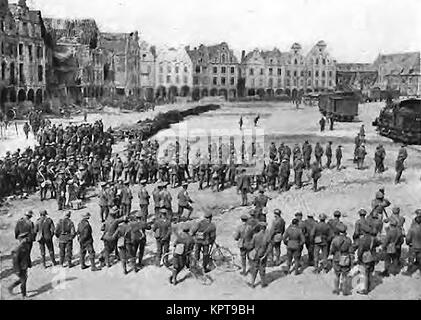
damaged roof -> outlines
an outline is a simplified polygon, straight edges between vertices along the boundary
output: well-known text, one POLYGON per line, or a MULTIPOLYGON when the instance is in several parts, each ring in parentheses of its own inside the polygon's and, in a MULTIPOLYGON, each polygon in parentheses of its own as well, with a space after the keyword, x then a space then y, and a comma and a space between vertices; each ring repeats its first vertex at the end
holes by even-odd
POLYGON ((406 53, 402 53, 379 55, 373 64, 376 69, 380 69, 380 72, 385 75, 420 75, 420 52, 410 52, 406 53))

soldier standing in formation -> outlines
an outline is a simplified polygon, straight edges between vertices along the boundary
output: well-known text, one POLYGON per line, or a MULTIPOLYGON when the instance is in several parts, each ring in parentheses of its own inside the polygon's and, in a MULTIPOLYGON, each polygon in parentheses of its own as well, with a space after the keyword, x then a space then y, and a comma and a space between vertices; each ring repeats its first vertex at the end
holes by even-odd
POLYGON ((247 269, 247 255, 249 251, 249 246, 246 240, 246 232, 247 234, 248 230, 250 227, 247 223, 250 217, 247 215, 243 215, 242 214, 241 219, 242 224, 239 226, 235 232, 234 236, 234 240, 238 242, 238 247, 240 250, 241 262, 242 270, 240 274, 242 275, 246 275, 247 269))
MULTIPOLYGON (((169 250, 172 228, 171 219, 167 215, 167 209, 160 209, 161 217, 155 221, 152 230, 154 234, 156 241, 157 248, 156 261, 156 266, 160 266, 161 259, 163 255, 167 254, 169 250)), ((163 262, 166 264, 166 261, 163 262)))
POLYGON ((128 273, 127 268, 127 263, 129 258, 131 254, 131 245, 132 245, 130 228, 129 223, 129 217, 124 215, 123 219, 123 223, 119 225, 117 229, 112 238, 116 241, 119 252, 119 257, 122 264, 123 272, 125 275, 128 273))
POLYGON ((212 213, 206 213, 203 220, 200 221, 197 225, 193 227, 191 231, 191 235, 195 238, 195 258, 196 262, 200 260, 200 254, 203 253, 203 268, 206 273, 211 271, 208 268, 210 257, 210 249, 213 245, 216 239, 216 227, 212 220, 212 213))
POLYGON ((57 264, 55 258, 53 240, 55 228, 54 223, 51 218, 47 217, 47 212, 48 211, 44 210, 40 212, 40 217, 35 224, 35 228, 36 240, 39 244, 42 261, 44 268, 47 268, 46 263, 45 250, 45 246, 48 249, 51 261, 55 267, 57 264))
POLYGON ((281 216, 282 212, 278 209, 274 210, 275 219, 271 227, 269 235, 272 247, 271 253, 273 265, 277 266, 281 264, 280 256, 281 258, 281 247, 284 231, 285 233, 285 221, 281 216))
POLYGON ((328 144, 326 147, 325 154, 327 159, 326 166, 327 169, 330 169, 332 160, 332 143, 330 140, 328 144))
POLYGON ((85 263, 86 252, 89 256, 91 265, 91 271, 99 271, 95 264, 95 253, 93 245, 92 227, 89 222, 90 216, 92 215, 88 212, 83 215, 82 219, 79 224, 77 230, 77 235, 80 246, 80 263, 82 271, 83 270, 89 267, 85 263))
POLYGON ((296 218, 294 218, 291 224, 284 233, 283 238, 284 243, 287 247, 287 272, 291 274, 293 270, 291 268, 294 259, 294 267, 295 275, 299 274, 300 263, 301 257, 302 248, 305 242, 304 235, 302 231, 299 227, 299 220, 296 218))
POLYGON ((70 219, 71 211, 67 211, 63 219, 60 219, 56 227, 55 234, 59 241, 59 245, 60 265, 64 267, 64 260, 66 259, 68 263, 68 268, 72 268, 73 266, 72 262, 73 240, 76 235, 74 224, 70 219))
POLYGON ((143 216, 147 219, 148 217, 148 213, 149 201, 150 197, 148 192, 146 188, 146 184, 147 182, 145 179, 140 181, 141 185, 141 187, 138 193, 139 203, 141 212, 143 216))
POLYGON ((255 288, 255 282, 258 272, 260 275, 262 288, 267 287, 266 276, 266 271, 267 257, 269 253, 270 249, 270 242, 267 232, 266 234, 267 222, 259 222, 259 230, 253 237, 251 243, 249 255, 252 264, 251 271, 251 282, 249 285, 250 287, 255 288))
POLYGON ((266 216, 264 213, 265 207, 266 209, 267 204, 270 199, 267 195, 264 194, 264 189, 261 185, 259 188, 259 195, 255 197, 254 201, 253 202, 257 216, 258 220, 261 221, 266 222, 266 216))
POLYGON ((187 190, 188 188, 188 183, 186 182, 182 184, 184 185, 183 186, 178 195, 178 214, 176 219, 176 223, 183 219, 184 220, 189 220, 193 210, 193 207, 190 205, 194 202, 193 201, 190 197, 187 190), (184 210, 188 210, 188 214, 187 217, 183 218, 184 210))
POLYGON ((314 273, 320 273, 323 269, 327 270, 327 259, 329 252, 328 243, 330 236, 330 230, 329 226, 326 222, 327 216, 324 214, 320 214, 319 221, 315 226, 312 231, 311 235, 310 235, 314 242, 314 260, 315 264, 314 273))
POLYGON ((241 192, 242 200, 242 206, 246 206, 248 205, 247 201, 248 201, 247 197, 247 193, 251 192, 251 182, 250 177, 246 174, 246 170, 244 169, 242 169, 242 173, 240 177, 239 176, 239 181, 237 187, 239 192, 240 191, 241 192))
POLYGON ((182 228, 182 233, 178 234, 174 244, 175 250, 174 248, 173 263, 173 272, 169 280, 173 285, 177 285, 177 275, 182 271, 185 266, 189 267, 192 262, 190 260, 190 256, 194 248, 194 241, 193 237, 189 233, 189 226, 185 223, 182 228))

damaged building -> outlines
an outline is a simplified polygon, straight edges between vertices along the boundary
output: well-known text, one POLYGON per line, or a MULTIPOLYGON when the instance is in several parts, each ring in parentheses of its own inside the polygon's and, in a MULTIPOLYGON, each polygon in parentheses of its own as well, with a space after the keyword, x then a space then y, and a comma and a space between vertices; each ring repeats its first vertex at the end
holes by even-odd
POLYGON ((58 98, 62 101, 81 103, 84 99, 95 98, 99 98, 114 94, 114 78, 112 70, 113 64, 111 56, 98 47, 100 33, 95 20, 89 19, 69 20, 71 19, 45 19, 45 24, 52 41, 52 48, 50 48, 52 57, 51 61, 52 65, 49 75, 48 84, 49 93, 52 98, 58 98))
POLYGON ((336 83, 337 87, 343 89, 356 90, 360 90, 362 94, 368 96, 370 92, 370 90, 374 87, 378 77, 378 73, 375 69, 373 65, 368 63, 337 63, 336 79, 336 83))
POLYGON ((101 33, 99 39, 98 48, 104 52, 107 62, 110 67, 109 70, 113 70, 113 80, 116 94, 122 96, 134 96, 139 97, 142 93, 140 81, 141 77, 140 66, 140 53, 139 36, 138 31, 130 33, 101 33))
POLYGON ((9 4, 7 0, 0 0, 0 34, 2 61, 1 62, 1 74, 0 87, 1 107, 4 112, 7 103, 12 105, 28 102, 39 105, 44 101, 46 88, 45 65, 46 67, 44 36, 45 38, 45 30, 41 12, 36 10, 29 10, 25 0, 21 0, 16 4, 9 4))

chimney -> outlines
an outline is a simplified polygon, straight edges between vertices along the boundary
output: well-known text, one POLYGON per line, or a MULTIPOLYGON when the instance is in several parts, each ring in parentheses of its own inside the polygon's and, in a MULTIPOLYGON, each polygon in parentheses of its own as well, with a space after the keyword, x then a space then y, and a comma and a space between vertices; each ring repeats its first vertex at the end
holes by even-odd
POLYGON ((242 50, 241 60, 242 62, 245 58, 245 52, 246 54, 245 50, 242 50))

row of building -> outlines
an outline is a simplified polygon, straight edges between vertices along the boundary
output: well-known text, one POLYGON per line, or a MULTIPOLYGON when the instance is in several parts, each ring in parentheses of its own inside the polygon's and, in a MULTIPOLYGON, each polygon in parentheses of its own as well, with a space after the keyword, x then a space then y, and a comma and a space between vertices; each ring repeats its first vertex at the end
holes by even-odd
POLYGON ((224 96, 232 99, 248 96, 272 97, 282 95, 294 97, 307 93, 330 91, 345 87, 366 91, 375 88, 400 90, 403 95, 420 95, 420 52, 387 55, 381 55, 371 64, 350 64, 338 63, 330 54, 324 41, 317 42, 308 53, 304 54, 300 43, 294 43, 288 51, 282 52, 276 48, 270 51, 256 49, 247 53, 243 51, 239 60, 226 42, 210 46, 202 45, 198 47, 157 48, 141 40, 138 33, 103 33, 93 19, 65 19, 43 18, 40 11, 29 9, 25 0, 19 0, 16 5, 5 0, 0 0, 0 26, 1 58, 0 99, 2 109, 8 103, 18 103, 29 101, 35 104, 41 104, 46 100, 57 99, 71 103, 82 103, 85 99, 121 96, 133 96, 150 101, 158 99, 169 100, 179 97, 196 100, 209 96, 224 96))

